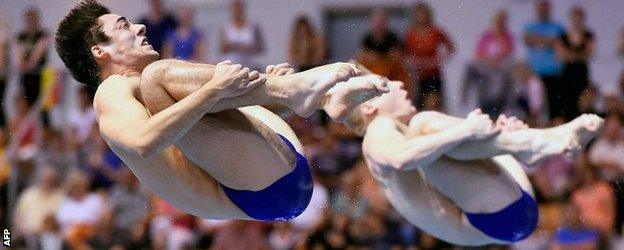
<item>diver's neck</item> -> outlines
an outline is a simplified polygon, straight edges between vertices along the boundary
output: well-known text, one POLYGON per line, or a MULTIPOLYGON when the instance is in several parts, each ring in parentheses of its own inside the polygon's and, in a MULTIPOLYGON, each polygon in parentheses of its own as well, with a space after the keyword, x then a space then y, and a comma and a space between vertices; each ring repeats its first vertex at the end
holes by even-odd
POLYGON ((102 70, 101 75, 101 79, 105 79, 113 75, 115 75, 127 77, 140 77, 142 71, 144 67, 137 67, 117 66, 112 66, 112 67, 105 69, 102 70))

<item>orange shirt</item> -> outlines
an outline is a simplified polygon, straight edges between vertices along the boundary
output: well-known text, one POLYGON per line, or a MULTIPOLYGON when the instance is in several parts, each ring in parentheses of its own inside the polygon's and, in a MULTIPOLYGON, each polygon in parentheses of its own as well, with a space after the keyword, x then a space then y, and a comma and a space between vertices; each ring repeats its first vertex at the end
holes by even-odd
POLYGON ((406 54, 412 58, 416 64, 416 71, 421 78, 428 78, 432 76, 439 75, 441 72, 440 65, 433 62, 439 59, 439 53, 438 51, 440 46, 445 45, 449 50, 454 46, 444 31, 438 27, 420 28, 413 27, 407 30, 405 37, 405 44, 406 54))
POLYGON ((604 181, 600 181, 591 185, 591 187, 586 187, 576 190, 572 195, 572 201, 579 209, 582 215, 585 219, 586 224, 590 227, 598 230, 604 233, 609 232, 613 229, 615 218, 615 198, 614 193, 610 185, 604 181))

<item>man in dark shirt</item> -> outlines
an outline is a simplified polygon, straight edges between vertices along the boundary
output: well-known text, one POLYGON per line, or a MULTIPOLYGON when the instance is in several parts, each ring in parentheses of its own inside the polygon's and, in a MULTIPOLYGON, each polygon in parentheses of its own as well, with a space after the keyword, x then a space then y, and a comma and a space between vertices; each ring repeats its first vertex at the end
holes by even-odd
POLYGON ((38 9, 32 7, 27 9, 24 15, 24 30, 19 33, 17 37, 17 55, 21 55, 18 59, 18 67, 20 74, 24 97, 29 107, 38 99, 40 92, 40 85, 41 73, 47 60, 47 53, 49 48, 50 40, 47 31, 42 28, 39 22, 39 13, 38 9))
POLYGON ((168 34, 176 29, 178 25, 178 23, 174 16, 164 10, 163 4, 161 0, 149 0, 150 6, 150 12, 145 16, 140 19, 139 23, 143 23, 146 27, 147 32, 146 36, 151 45, 153 46, 154 50, 162 54, 162 47, 165 40, 168 34))

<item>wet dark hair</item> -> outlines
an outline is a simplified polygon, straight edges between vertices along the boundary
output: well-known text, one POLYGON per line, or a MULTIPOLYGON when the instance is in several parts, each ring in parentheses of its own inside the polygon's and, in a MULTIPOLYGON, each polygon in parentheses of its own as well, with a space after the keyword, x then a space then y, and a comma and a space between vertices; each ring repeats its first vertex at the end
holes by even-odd
POLYGON ((56 50, 60 57, 75 79, 91 87, 96 88, 100 81, 99 76, 100 70, 91 52, 91 47, 98 43, 105 43, 109 41, 109 37, 105 35, 102 29, 102 24, 98 22, 98 18, 103 15, 110 13, 109 9, 94 0, 84 0, 77 5, 64 17, 60 23, 56 33, 56 50))

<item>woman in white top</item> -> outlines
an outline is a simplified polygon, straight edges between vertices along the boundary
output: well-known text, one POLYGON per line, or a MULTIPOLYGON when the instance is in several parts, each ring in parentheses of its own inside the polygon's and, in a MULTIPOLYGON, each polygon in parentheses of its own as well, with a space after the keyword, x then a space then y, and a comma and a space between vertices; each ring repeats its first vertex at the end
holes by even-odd
POLYGON ((232 21, 220 29, 220 50, 224 60, 228 60, 252 68, 257 68, 253 61, 253 56, 260 54, 264 51, 264 41, 260 27, 255 24, 251 24, 247 22, 245 11, 245 3, 241 0, 234 0, 232 6, 232 21))

